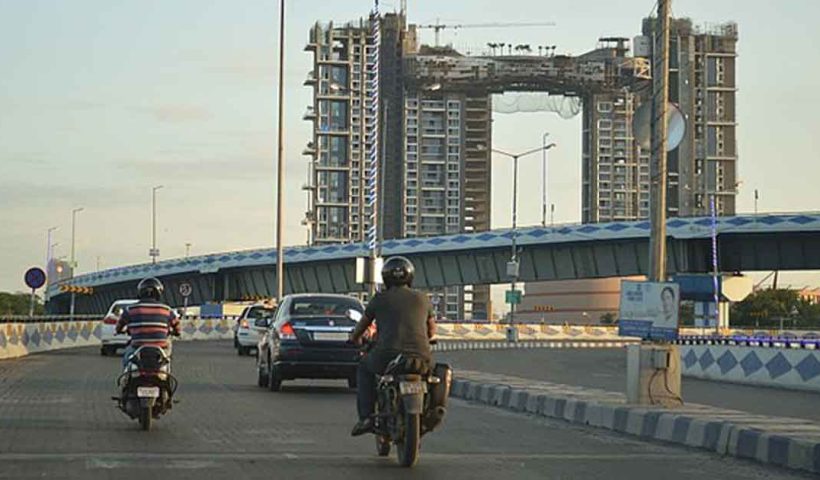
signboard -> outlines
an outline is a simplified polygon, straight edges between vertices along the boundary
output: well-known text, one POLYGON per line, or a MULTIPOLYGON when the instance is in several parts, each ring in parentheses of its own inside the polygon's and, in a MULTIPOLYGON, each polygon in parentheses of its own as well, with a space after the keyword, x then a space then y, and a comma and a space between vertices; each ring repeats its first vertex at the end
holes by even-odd
POLYGON ((624 280, 621 284, 621 289, 619 323, 619 335, 624 336, 638 337, 649 340, 672 340, 677 339, 679 310, 679 285, 671 282, 648 282, 630 281, 624 280))
POLYGON ((522 296, 522 292, 519 290, 509 290, 505 292, 505 303, 510 304, 516 304, 516 305, 521 303, 522 296))
POLYGON ((45 284, 46 280, 46 274, 41 268, 37 267, 32 267, 25 272, 24 279, 27 286, 33 290, 39 289, 45 284))
POLYGON ((179 285, 179 292, 182 296, 187 298, 188 297, 192 294, 192 288, 191 284, 187 282, 184 282, 179 285))

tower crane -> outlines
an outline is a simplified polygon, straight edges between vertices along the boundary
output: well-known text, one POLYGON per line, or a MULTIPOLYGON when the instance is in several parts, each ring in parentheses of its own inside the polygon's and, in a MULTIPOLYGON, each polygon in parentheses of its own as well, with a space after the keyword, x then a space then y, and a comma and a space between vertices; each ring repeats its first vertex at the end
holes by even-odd
POLYGON ((435 46, 439 47, 439 41, 440 31, 444 29, 453 29, 455 30, 465 28, 497 28, 520 27, 530 27, 551 26, 555 26, 556 22, 525 22, 509 23, 497 22, 474 24, 442 24, 437 20, 435 24, 417 25, 417 28, 422 29, 433 29, 435 36, 435 46))

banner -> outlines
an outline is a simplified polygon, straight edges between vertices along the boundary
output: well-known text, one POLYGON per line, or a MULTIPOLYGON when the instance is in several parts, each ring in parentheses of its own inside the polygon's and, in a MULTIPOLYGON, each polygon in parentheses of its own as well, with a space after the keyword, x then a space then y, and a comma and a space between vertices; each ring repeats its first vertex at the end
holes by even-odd
POLYGON ((646 340, 674 340, 678 337, 679 291, 679 284, 670 282, 645 282, 624 280, 621 284, 619 327, 619 336, 639 337, 646 340))

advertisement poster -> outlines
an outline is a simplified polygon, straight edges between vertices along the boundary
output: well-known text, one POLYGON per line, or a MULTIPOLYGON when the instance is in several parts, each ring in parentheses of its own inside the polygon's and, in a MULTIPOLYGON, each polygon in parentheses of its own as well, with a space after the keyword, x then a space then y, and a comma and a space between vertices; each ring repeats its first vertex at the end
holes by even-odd
POLYGON ((623 336, 638 337, 648 340, 673 340, 677 338, 678 332, 679 308, 679 284, 670 282, 659 283, 624 280, 621 285, 619 328, 619 335, 623 336))

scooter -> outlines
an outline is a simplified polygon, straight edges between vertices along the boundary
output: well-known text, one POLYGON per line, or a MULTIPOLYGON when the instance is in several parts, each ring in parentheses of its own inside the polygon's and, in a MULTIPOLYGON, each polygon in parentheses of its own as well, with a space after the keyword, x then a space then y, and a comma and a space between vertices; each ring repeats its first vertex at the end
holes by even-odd
POLYGON ((118 407, 132 419, 138 419, 141 429, 147 431, 151 429, 153 421, 169 411, 176 402, 173 398, 178 386, 177 380, 170 372, 170 358, 162 348, 154 346, 141 346, 135 350, 128 360, 126 369, 118 378, 117 385, 120 389, 122 395, 111 398, 118 402, 118 407))

